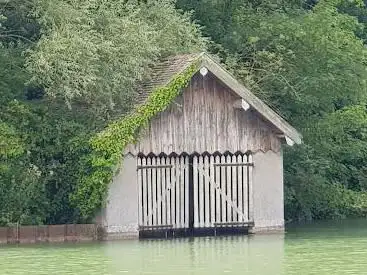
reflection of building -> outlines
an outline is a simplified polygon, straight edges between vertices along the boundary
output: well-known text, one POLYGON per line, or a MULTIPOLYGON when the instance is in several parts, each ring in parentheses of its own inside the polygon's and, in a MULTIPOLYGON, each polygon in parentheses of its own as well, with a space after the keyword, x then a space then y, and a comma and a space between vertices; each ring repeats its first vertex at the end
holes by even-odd
POLYGON ((246 228, 254 231, 282 229, 284 225, 283 212, 283 174, 281 144, 286 143, 290 145, 301 142, 301 135, 278 115, 231 76, 225 69, 206 54, 194 54, 173 57, 160 64, 154 71, 151 82, 145 85, 140 94, 141 106, 148 104, 154 93, 154 100, 164 99, 169 90, 163 88, 169 87, 195 65, 196 72, 192 77, 188 86, 167 108, 152 119, 146 129, 141 131, 139 141, 126 147, 121 169, 110 187, 104 221, 108 234, 113 235, 135 237, 140 233, 156 231, 183 233, 193 233, 208 229, 212 232, 225 228, 230 229, 246 228))
POLYGON ((117 242, 110 242, 105 244, 103 248, 104 252, 104 258, 109 260, 106 270, 111 274, 119 274, 122 272, 129 274, 158 274, 162 275, 175 274, 179 275, 196 274, 210 275, 229 274, 236 274, 247 275, 262 274, 279 275, 283 274, 284 250, 284 234, 270 234, 268 235, 258 234, 250 237, 246 236, 236 236, 212 238, 213 237, 187 239, 189 238, 164 241, 159 240, 129 241, 123 243, 117 242))

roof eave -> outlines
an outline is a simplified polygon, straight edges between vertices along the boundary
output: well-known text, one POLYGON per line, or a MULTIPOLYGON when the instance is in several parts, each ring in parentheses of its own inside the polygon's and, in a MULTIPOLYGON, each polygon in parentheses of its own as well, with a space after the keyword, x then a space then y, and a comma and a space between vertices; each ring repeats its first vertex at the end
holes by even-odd
POLYGON ((201 66, 204 66, 212 73, 232 90, 242 98, 246 100, 250 105, 252 107, 286 136, 292 140, 293 140, 295 144, 302 144, 302 135, 293 127, 279 115, 258 98, 239 82, 226 70, 206 53, 200 53, 201 62, 201 66))

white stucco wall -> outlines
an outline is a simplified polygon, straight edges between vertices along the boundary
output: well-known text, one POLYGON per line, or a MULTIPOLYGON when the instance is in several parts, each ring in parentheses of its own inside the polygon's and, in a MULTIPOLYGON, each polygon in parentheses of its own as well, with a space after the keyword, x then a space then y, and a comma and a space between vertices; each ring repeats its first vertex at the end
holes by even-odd
POLYGON ((138 199, 137 176, 137 164, 136 157, 129 154, 124 156, 119 173, 115 177, 111 185, 110 185, 105 212, 104 224, 108 234, 110 236, 116 235, 117 238, 130 237, 138 237, 138 199))
POLYGON ((253 155, 254 166, 253 171, 253 189, 254 211, 254 219, 255 225, 254 232, 261 231, 267 231, 280 230, 284 229, 284 206, 283 183, 283 159, 282 152, 276 153, 272 151, 265 152, 259 151, 253 155))

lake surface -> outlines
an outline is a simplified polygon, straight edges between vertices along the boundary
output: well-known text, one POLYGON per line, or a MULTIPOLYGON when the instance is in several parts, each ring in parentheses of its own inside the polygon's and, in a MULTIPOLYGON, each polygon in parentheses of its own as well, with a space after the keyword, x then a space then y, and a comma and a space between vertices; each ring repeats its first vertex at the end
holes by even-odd
POLYGON ((11 246, 0 247, 0 274, 12 275, 17 274, 79 274, 83 275, 106 274, 155 274, 164 275, 195 274, 206 275, 223 274, 260 275, 295 274, 299 275, 308 274, 326 275, 367 274, 367 220, 353 220, 355 221, 331 222, 288 227, 286 234, 207 238, 143 241, 130 241, 90 244, 35 245, 11 246))

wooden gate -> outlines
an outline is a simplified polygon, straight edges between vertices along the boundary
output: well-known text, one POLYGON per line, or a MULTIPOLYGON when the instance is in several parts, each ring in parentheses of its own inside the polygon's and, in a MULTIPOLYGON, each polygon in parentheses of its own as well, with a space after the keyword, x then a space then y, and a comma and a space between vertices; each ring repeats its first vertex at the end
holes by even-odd
POLYGON ((248 224, 253 221, 252 204, 252 155, 225 155, 207 156, 194 156, 193 161, 193 172, 194 176, 193 180, 194 192, 194 228, 205 228, 229 226, 243 226, 248 224))
POLYGON ((246 225, 253 221, 252 182, 252 156, 243 154, 237 155, 204 155, 163 157, 139 156, 138 161, 139 214, 139 230, 183 229, 192 228, 212 228, 229 226, 233 227, 246 225))
POLYGON ((139 199, 139 224, 140 230, 152 230, 174 228, 189 228, 189 168, 189 156, 165 157, 138 157, 138 177, 139 199))

